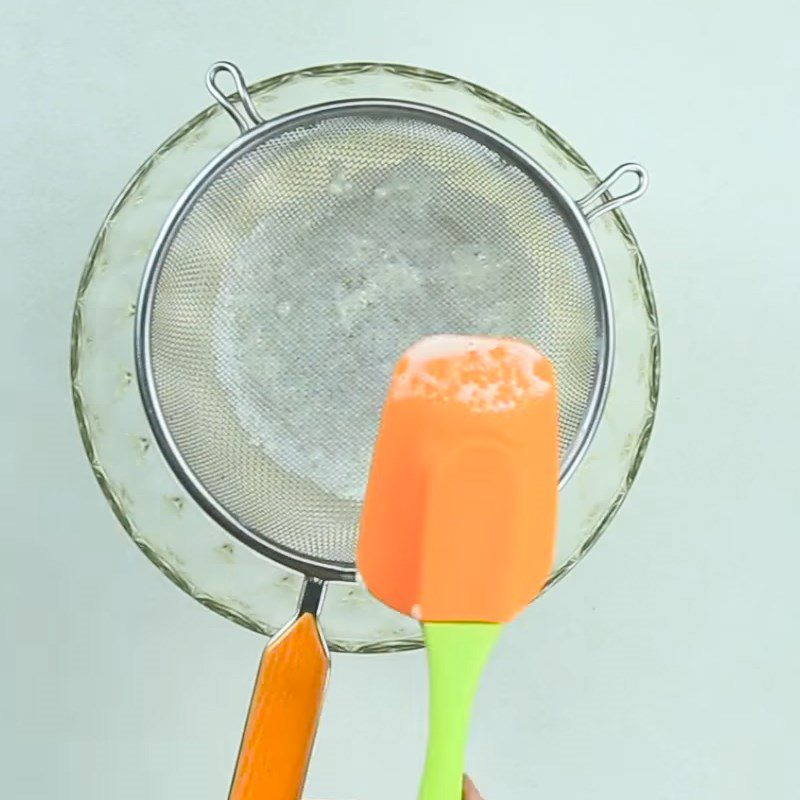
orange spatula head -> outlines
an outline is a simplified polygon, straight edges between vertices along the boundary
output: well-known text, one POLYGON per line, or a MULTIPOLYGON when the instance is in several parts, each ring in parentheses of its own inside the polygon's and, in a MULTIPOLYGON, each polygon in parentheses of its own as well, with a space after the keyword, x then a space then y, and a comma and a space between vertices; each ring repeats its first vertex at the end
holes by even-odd
POLYGON ((537 595, 549 574, 554 546, 558 476, 558 422, 553 366, 532 346, 518 341, 480 337, 438 336, 423 340, 407 351, 395 369, 383 413, 363 509, 357 561, 362 578, 371 592, 387 605, 426 622, 448 621, 507 622, 537 595))

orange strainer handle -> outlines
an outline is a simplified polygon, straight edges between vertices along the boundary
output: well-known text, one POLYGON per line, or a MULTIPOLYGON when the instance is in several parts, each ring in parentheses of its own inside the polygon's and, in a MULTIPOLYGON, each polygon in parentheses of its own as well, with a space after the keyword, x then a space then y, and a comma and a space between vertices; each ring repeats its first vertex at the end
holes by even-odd
POLYGON ((228 800, 297 800, 301 796, 316 731, 329 668, 329 655, 317 623, 315 614, 301 609, 298 618, 271 641, 262 656, 228 800))

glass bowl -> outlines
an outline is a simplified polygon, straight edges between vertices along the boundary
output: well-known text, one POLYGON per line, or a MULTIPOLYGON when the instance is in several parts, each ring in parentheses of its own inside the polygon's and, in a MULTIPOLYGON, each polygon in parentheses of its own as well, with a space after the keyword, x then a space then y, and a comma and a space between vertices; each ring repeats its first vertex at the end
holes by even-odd
MULTIPOLYGON (((71 373, 74 404, 82 440, 98 484, 125 531, 152 562, 179 587, 208 608, 250 629, 271 635, 293 616, 301 585, 300 577, 243 545, 205 515, 177 482, 154 442, 137 390, 133 349, 133 329, 137 291, 148 254, 168 212, 195 175, 236 136, 231 120, 214 104, 187 122, 149 157, 123 189, 102 224, 88 256, 79 285, 72 328, 71 373)), ((617 209, 592 225, 607 270, 615 310, 616 334, 615 366, 605 411, 589 451, 561 493, 555 563, 548 587, 564 576, 591 548, 618 510, 638 472, 652 429, 659 384, 659 338, 655 308, 644 259, 625 217, 617 209)), ((570 145, 528 112, 493 92, 442 73, 394 64, 350 63, 314 67, 270 78, 250 87, 257 106, 265 119, 322 102, 361 97, 378 97, 421 102, 454 112, 491 128, 536 159, 574 199, 584 196, 601 181, 570 145)), ((378 604, 358 583, 332 583, 322 612, 321 624, 332 650, 355 652, 388 652, 422 646, 417 623, 378 604)))

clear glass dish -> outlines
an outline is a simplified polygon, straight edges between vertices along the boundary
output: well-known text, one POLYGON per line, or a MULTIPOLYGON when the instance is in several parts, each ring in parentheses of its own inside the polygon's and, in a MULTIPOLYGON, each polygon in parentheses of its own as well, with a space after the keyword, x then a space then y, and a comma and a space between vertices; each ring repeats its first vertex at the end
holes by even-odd
MULTIPOLYGON (((136 386, 133 356, 133 327, 136 298, 145 262, 165 217, 191 179, 236 136, 229 118, 214 104, 186 123, 151 155, 127 184, 104 220, 91 249, 79 285, 72 330, 71 371, 74 403, 83 443, 98 483, 122 527, 151 561, 178 586, 208 608, 241 625, 270 635, 284 625, 294 612, 301 584, 299 576, 252 551, 221 529, 195 505, 170 471, 152 438, 136 386)), ((651 432, 659 385, 659 340, 656 313, 644 259, 625 217, 617 210, 592 225, 608 273, 616 317, 615 367, 606 407, 591 449, 561 493, 555 566, 548 587, 561 578, 585 555, 608 525, 624 499, 641 463, 651 432)), ((422 102, 454 112, 494 129, 536 159, 574 198, 582 197, 601 181, 584 160, 551 129, 517 105, 485 89, 440 73, 400 65, 353 63, 309 68, 261 81, 250 90, 265 119, 321 102, 360 97, 379 97, 422 102)), ((320 621, 332 650, 355 652, 385 652, 422 646, 417 623, 383 607, 358 584, 331 584, 320 621)))

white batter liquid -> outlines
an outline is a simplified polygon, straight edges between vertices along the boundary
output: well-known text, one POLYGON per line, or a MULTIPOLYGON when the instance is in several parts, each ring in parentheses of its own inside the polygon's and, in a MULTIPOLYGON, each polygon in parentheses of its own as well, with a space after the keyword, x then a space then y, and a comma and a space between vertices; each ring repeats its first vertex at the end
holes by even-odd
POLYGON ((222 278, 214 317, 215 367, 235 415, 248 435, 280 468, 312 481, 321 489, 341 498, 362 500, 379 416, 393 368, 405 349, 421 338, 438 332, 529 337, 530 313, 515 302, 509 288, 515 280, 532 280, 524 251, 515 249, 516 238, 507 230, 502 253, 480 231, 506 229, 502 213, 486 200, 453 191, 446 204, 427 189, 424 165, 403 163, 383 173, 351 175, 339 164, 332 168, 327 194, 313 205, 314 213, 287 234, 286 220, 298 216, 290 205, 260 221, 222 278))

